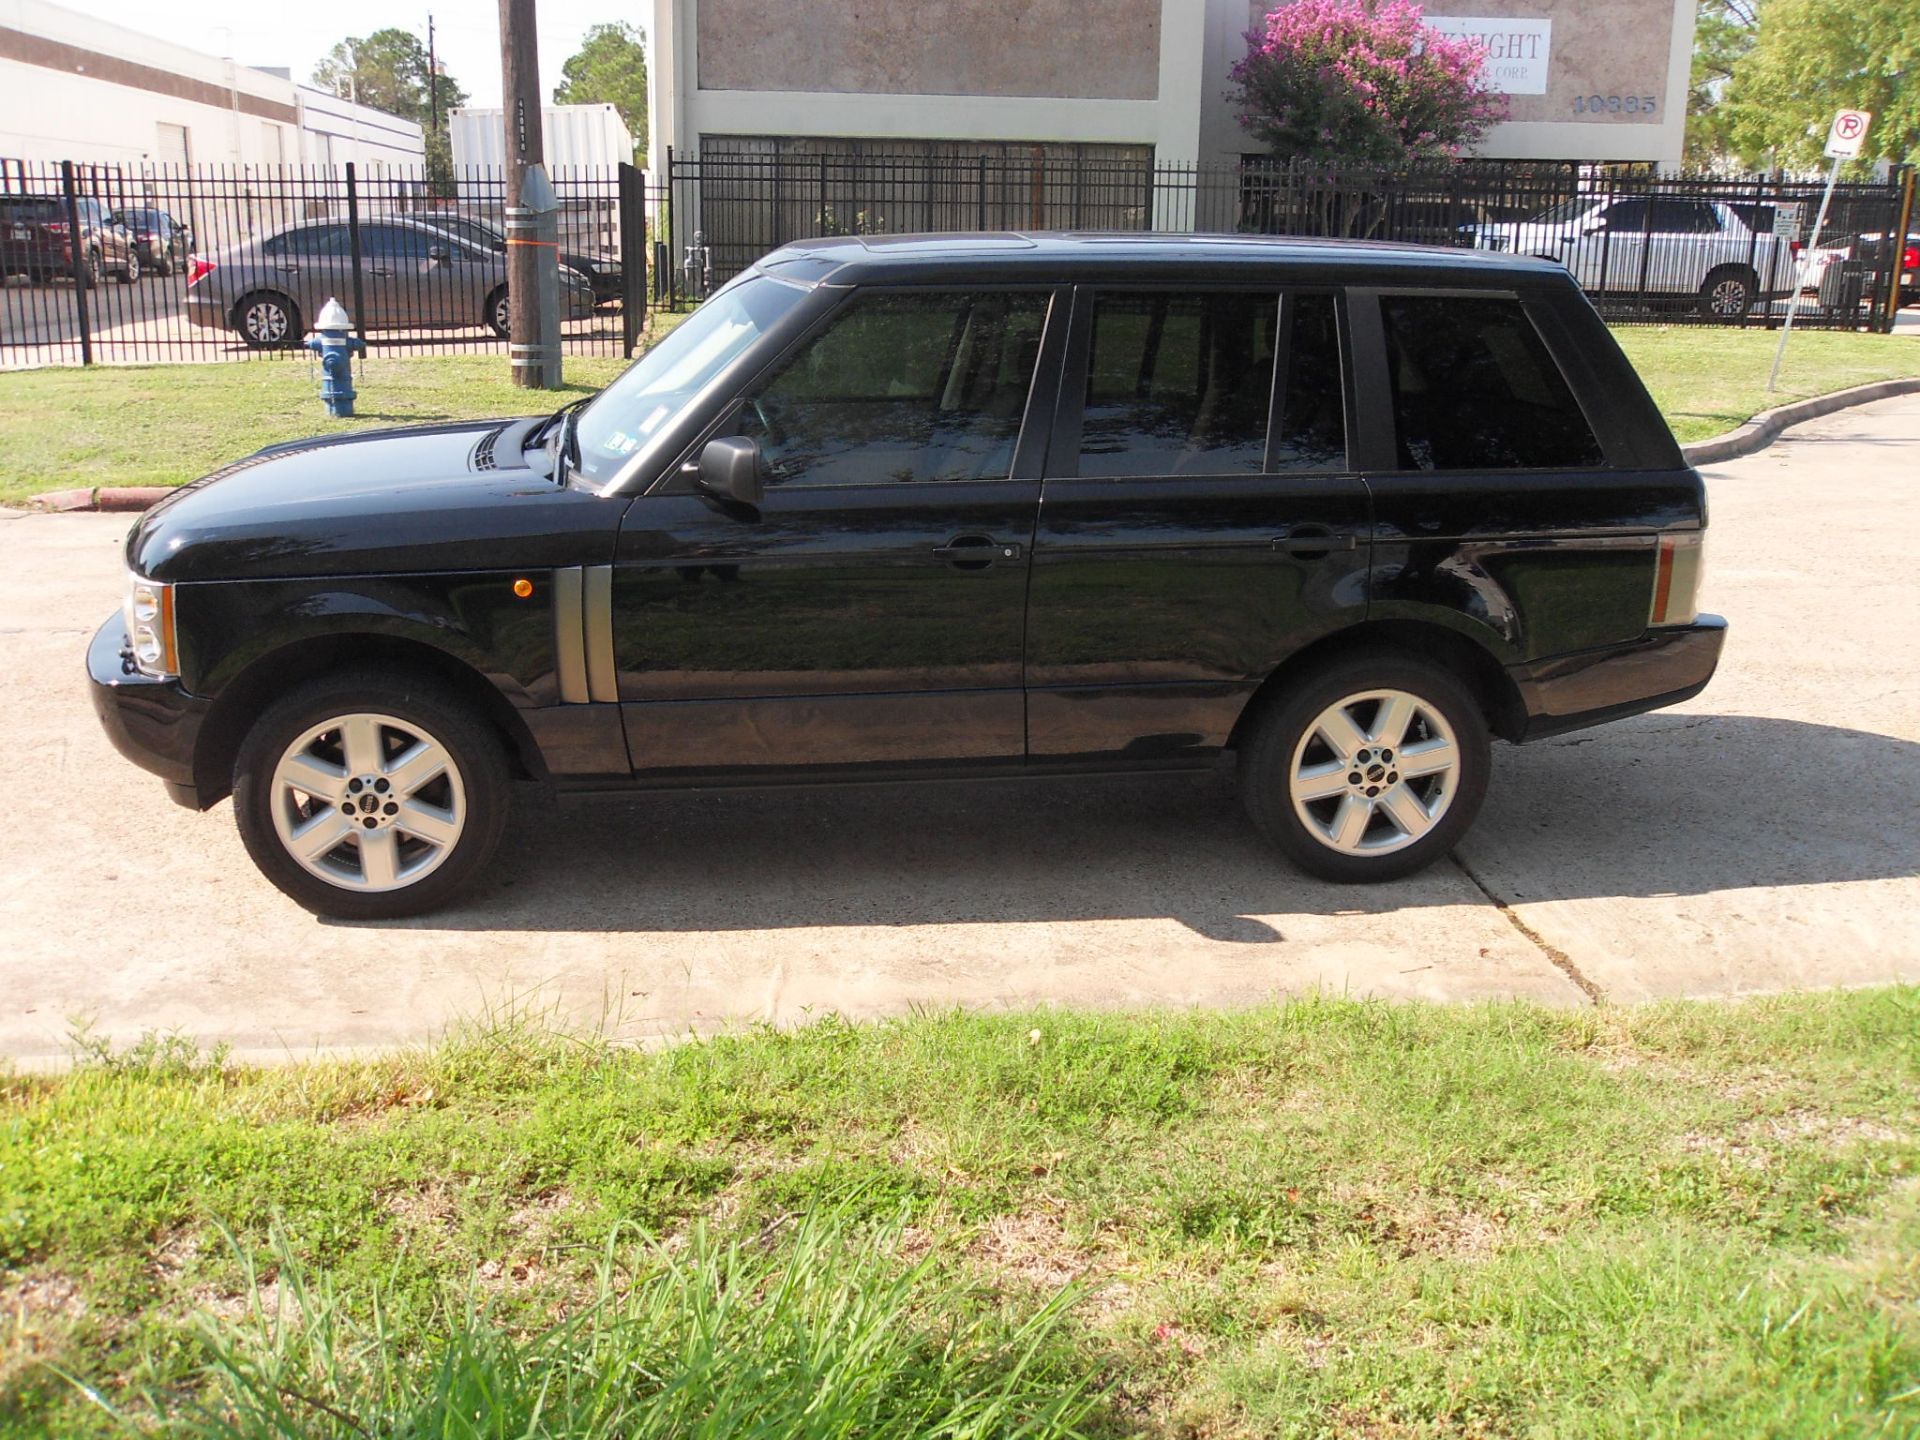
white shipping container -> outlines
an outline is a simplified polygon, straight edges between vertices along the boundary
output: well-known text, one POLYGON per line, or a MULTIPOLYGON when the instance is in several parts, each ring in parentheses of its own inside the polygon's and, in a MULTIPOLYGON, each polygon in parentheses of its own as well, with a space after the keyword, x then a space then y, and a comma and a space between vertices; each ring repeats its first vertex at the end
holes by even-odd
MULTIPOLYGON (((608 169, 620 163, 633 163, 635 142, 612 103, 544 106, 542 112, 544 159, 550 174, 573 167, 608 169)), ((449 135, 455 167, 504 167, 507 155, 503 109, 468 107, 451 110, 449 135)))

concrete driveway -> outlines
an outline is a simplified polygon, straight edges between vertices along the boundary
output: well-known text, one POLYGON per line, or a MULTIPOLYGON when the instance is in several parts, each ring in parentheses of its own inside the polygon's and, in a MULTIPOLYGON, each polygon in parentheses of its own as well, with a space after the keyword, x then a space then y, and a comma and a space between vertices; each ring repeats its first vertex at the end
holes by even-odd
POLYGON ((255 876, 224 807, 190 815, 109 749, 92 717, 80 669, 84 640, 117 601, 124 517, 0 515, 0 805, 0 1052, 33 1062, 58 1057, 75 1018, 117 1038, 172 1027, 264 1057, 415 1041, 487 1009, 541 1010, 638 1038, 830 1012, 869 1017, 923 1005, 1233 1005, 1313 987, 1370 995, 1459 999, 1512 996, 1569 1004, 1920 979, 1920 598, 1911 541, 1920 530, 1920 398, 1906 397, 1804 426, 1768 450, 1711 472, 1712 527, 1706 601, 1734 622, 1722 672, 1703 697, 1675 710, 1521 749, 1498 747, 1491 797, 1458 862, 1390 887, 1346 890, 1303 879, 1263 849, 1222 782, 1181 778, 553 801, 527 792, 489 884, 461 910, 392 926, 315 921, 255 876))

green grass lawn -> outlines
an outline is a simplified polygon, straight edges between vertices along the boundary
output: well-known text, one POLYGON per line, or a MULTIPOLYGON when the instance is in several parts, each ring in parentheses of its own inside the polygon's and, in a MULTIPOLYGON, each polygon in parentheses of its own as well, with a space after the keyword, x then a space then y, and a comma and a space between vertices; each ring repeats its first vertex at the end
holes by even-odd
POLYGON ((1614 332, 1682 443, 1724 433, 1761 411, 1791 401, 1885 379, 1920 375, 1920 342, 1913 337, 1796 330, 1790 339, 1777 390, 1770 395, 1764 388, 1779 338, 1776 331, 1678 327, 1620 327, 1614 332))
MULTIPOLYGON (((43 370, 0 374, 0 504, 55 489, 184 483, 267 443, 348 428, 424 420, 534 413, 605 383, 625 367, 619 359, 567 358, 567 392, 549 397, 513 388, 500 356, 464 356, 367 360, 357 379, 360 414, 351 420, 329 420, 317 400, 317 377, 300 358, 228 364, 43 370)), ((1722 432, 1772 404, 1884 378, 1920 374, 1920 345, 1904 337, 1808 332, 1794 337, 1778 394, 1763 391, 1776 337, 1770 332, 1667 327, 1622 329, 1616 332, 1682 441, 1722 432)))
POLYGON ((227 364, 41 370, 0 374, 0 504, 56 488, 182 484, 266 444, 302 436, 404 422, 541 413, 604 384, 625 367, 618 359, 567 357, 564 392, 551 394, 514 388, 504 359, 496 356, 461 355, 429 358, 372 358, 356 366, 357 412, 352 419, 330 419, 318 399, 318 373, 298 358, 227 364))
POLYGON ((90 1055, 62 1078, 0 1077, 0 1434, 248 1436, 873 1436, 1864 1437, 1920 1433, 1920 990, 1890 990, 1584 1012, 1309 1000, 1241 1013, 932 1015, 860 1027, 834 1021, 636 1052, 508 1024, 393 1059, 234 1069, 172 1040, 90 1055))

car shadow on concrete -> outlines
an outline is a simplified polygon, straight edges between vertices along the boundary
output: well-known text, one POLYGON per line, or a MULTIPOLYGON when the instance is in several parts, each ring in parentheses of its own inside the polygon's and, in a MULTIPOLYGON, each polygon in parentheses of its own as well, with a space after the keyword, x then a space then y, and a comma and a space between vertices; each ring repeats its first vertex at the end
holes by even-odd
MULTIPOLYGON (((525 788, 498 861, 466 905, 401 924, 422 929, 671 932, 1171 918, 1212 939, 1253 944, 1281 941, 1287 915, 1373 915, 1484 899, 1462 868, 1445 862, 1405 881, 1359 888, 1326 884, 1300 874, 1262 843, 1243 814, 1225 774, 1093 780, 872 786, 553 799, 525 788)), ((1502 901, 1700 894, 1739 887, 1808 885, 1920 875, 1920 745, 1847 729, 1765 717, 1667 713, 1520 748, 1497 746, 1490 798, 1460 855, 1502 901)))

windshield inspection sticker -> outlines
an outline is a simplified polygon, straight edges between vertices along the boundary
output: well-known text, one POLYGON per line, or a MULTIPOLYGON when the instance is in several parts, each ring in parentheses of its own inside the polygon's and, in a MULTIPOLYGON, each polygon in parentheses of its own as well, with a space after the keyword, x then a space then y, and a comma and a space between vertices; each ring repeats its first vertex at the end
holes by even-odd
POLYGON ((606 437, 600 447, 603 452, 610 455, 629 455, 640 443, 640 436, 631 435, 623 430, 615 430, 606 437))

